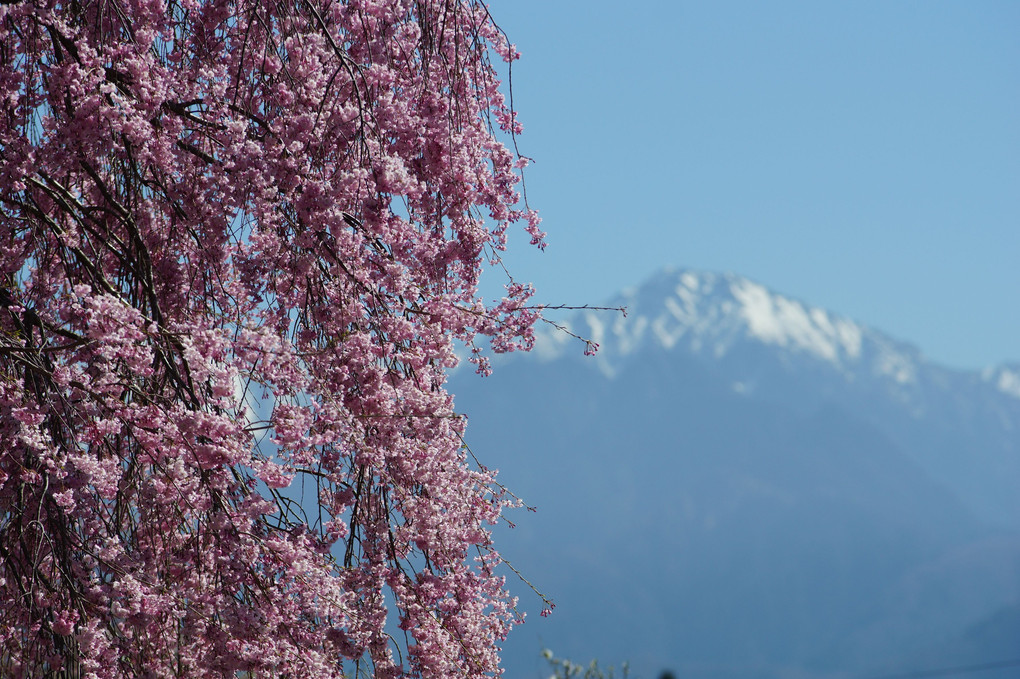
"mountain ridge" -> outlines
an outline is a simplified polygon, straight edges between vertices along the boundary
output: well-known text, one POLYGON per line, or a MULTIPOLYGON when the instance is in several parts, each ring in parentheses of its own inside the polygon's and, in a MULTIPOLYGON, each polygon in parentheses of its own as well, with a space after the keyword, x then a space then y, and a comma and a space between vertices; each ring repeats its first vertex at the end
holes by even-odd
POLYGON ((627 316, 581 311, 560 324, 603 345, 595 357, 583 356, 575 338, 548 328, 539 329, 535 353, 502 355, 486 379, 461 371, 450 378, 458 409, 469 414, 468 443, 486 463, 500 468, 500 481, 539 510, 496 538, 514 565, 559 604, 553 616, 527 625, 507 643, 512 676, 544 676, 536 664, 541 642, 564 658, 632 659, 643 676, 667 667, 704 679, 867 676, 911 669, 940 649, 946 665, 959 664, 1001 647, 999 626, 1020 603, 1020 452, 1020 400, 1012 391, 1017 368, 1010 363, 983 371, 956 370, 929 362, 916 347, 834 313, 816 309, 735 275, 666 271, 615 299, 630 306, 627 316))
POLYGON ((916 346, 824 308, 808 305, 741 276, 683 269, 662 269, 640 285, 615 296, 606 306, 627 306, 627 315, 585 309, 558 323, 572 333, 600 344, 595 357, 580 355, 574 337, 552 326, 537 329, 534 355, 517 355, 496 364, 497 369, 514 361, 571 362, 612 382, 651 353, 689 357, 712 371, 735 392, 749 398, 761 398, 804 410, 830 403, 877 427, 907 450, 932 476, 957 492, 978 515, 999 525, 1020 529, 1020 440, 1020 365, 1008 362, 980 371, 950 368, 928 360, 916 346), (992 474, 1002 482, 988 489, 985 479, 992 474), (960 441, 959 432, 966 432, 967 442, 960 441))
MULTIPOLYGON (((916 344, 896 338, 876 328, 833 311, 775 291, 754 280, 734 273, 665 267, 638 285, 624 289, 601 306, 627 309, 624 314, 585 309, 561 322, 568 330, 600 344, 594 362, 610 378, 618 368, 618 362, 655 340, 662 348, 671 349, 679 342, 686 341, 692 353, 713 352, 718 358, 729 352, 738 341, 755 341, 812 357, 845 372, 871 358, 873 373, 901 384, 912 382, 919 363, 951 373, 981 376, 981 380, 996 385, 999 390, 1020 400, 1020 362, 1005 360, 978 371, 947 366, 927 358, 916 344)), ((548 325, 537 330, 534 354, 542 361, 577 355, 573 348, 574 338, 548 325)))

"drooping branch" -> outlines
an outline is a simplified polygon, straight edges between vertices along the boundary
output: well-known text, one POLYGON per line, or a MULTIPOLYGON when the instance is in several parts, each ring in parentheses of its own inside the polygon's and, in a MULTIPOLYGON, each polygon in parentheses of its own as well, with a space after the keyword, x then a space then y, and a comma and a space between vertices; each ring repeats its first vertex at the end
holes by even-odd
POLYGON ((498 671, 498 644, 517 619, 487 528, 513 500, 484 467, 470 465, 462 444, 463 424, 443 386, 455 344, 488 335, 497 350, 528 346, 540 310, 528 303, 531 288, 511 284, 505 302, 489 308, 476 295, 482 252, 499 253, 510 225, 522 221, 538 245, 537 216, 517 201, 520 161, 497 137, 518 132, 488 54, 515 55, 484 7, 473 0, 366 0, 356 3, 175 2, 8 2, 0 15, 0 241, 0 645, 0 675, 39 676, 345 676, 367 667, 375 676, 487 676, 498 671), (390 640, 387 619, 408 633, 405 647, 390 640))

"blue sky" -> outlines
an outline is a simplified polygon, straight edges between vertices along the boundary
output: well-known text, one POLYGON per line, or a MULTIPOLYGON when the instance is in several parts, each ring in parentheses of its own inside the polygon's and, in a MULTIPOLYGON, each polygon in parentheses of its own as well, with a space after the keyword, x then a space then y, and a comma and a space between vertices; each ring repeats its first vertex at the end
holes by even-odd
POLYGON ((541 211, 550 242, 545 253, 532 252, 520 238, 506 260, 517 277, 535 282, 541 302, 597 303, 666 265, 732 272, 752 278, 780 292, 841 313, 917 344, 927 356, 954 367, 978 368, 1020 356, 1020 2, 743 2, 491 0, 490 11, 524 54, 513 68, 514 101, 526 129, 519 141, 521 152, 537 160, 526 172, 529 203, 541 211))

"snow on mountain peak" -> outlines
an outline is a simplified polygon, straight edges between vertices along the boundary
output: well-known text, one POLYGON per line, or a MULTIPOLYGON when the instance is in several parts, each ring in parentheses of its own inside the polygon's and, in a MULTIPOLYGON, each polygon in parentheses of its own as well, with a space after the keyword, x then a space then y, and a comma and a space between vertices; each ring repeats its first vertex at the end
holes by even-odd
POLYGON ((836 362, 843 356, 853 359, 860 357, 861 345, 861 330, 855 323, 842 319, 831 319, 827 311, 817 308, 806 309, 801 303, 771 293, 763 286, 744 279, 738 279, 730 283, 730 289, 734 297, 741 305, 740 312, 747 322, 750 333, 764 342, 786 347, 793 347, 806 351, 826 360, 836 362))
POLYGON ((1020 365, 1004 365, 985 370, 982 376, 985 382, 991 383, 1000 392, 1014 398, 1020 399, 1020 365))
MULTIPOLYGON (((595 361, 601 371, 611 377, 616 374, 627 357, 656 347, 668 350, 679 348, 721 359, 739 345, 763 344, 829 364, 842 375, 860 370, 865 361, 871 373, 904 385, 915 380, 917 351, 843 317, 784 296, 741 276, 689 270, 664 269, 637 288, 628 289, 609 304, 628 307, 627 318, 607 312, 585 311, 566 323, 572 331, 601 345, 595 361)), ((549 361, 571 351, 570 337, 554 330, 539 335, 536 355, 549 361)))

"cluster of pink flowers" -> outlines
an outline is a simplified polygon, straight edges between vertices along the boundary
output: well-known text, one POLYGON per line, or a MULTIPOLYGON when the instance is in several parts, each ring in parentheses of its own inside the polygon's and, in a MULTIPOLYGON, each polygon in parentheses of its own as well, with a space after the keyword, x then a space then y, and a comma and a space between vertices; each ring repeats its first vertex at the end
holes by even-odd
POLYGON ((489 57, 512 61, 518 54, 477 0, 321 0, 269 3, 258 0, 28 0, 0 5, 0 676, 112 677, 498 676, 500 642, 518 619, 488 529, 511 503, 489 470, 468 464, 462 442, 464 424, 443 386, 456 346, 486 335, 497 352, 529 347, 537 318, 529 286, 509 284, 505 299, 486 305, 476 291, 482 262, 504 249, 508 225, 518 222, 543 247, 537 216, 519 201, 516 185, 522 162, 499 139, 520 130, 489 57), (298 486, 314 491, 312 506, 298 498, 298 486))

